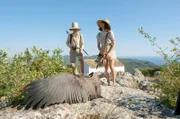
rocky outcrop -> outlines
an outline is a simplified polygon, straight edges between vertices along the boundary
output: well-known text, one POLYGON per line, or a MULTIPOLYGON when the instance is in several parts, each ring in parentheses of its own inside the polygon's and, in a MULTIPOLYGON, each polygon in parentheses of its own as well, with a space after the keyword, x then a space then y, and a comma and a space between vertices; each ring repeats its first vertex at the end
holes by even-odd
POLYGON ((136 69, 135 68, 135 72, 134 75, 133 75, 128 72, 118 72, 117 81, 117 82, 120 86, 132 88, 137 88, 143 90, 150 91, 154 91, 153 87, 151 86, 153 86, 153 82, 151 78, 151 80, 143 75, 140 70, 136 69))
POLYGON ((173 114, 173 110, 167 108, 158 101, 155 95, 152 95, 145 90, 152 90, 149 86, 153 83, 145 77, 143 77, 138 70, 139 74, 133 75, 127 72, 123 73, 119 73, 117 82, 115 86, 108 86, 106 78, 101 78, 101 94, 102 98, 98 98, 91 101, 88 101, 84 103, 72 104, 68 104, 66 103, 62 104, 58 104, 52 105, 43 109, 34 110, 30 109, 25 111, 24 108, 20 109, 7 107, 0 110, 0 119, 151 119, 176 119, 180 118, 180 116, 176 116, 173 114))
POLYGON ((140 82, 139 83, 139 88, 142 90, 152 90, 153 89, 152 86, 153 84, 151 80, 144 80, 140 82))
POLYGON ((120 72, 118 73, 117 82, 118 84, 124 87, 137 88, 139 88, 139 83, 145 79, 144 75, 137 69, 135 69, 135 72, 133 76, 131 73, 127 72, 120 72))
POLYGON ((140 70, 136 68, 137 69, 133 69, 135 70, 134 76, 138 78, 139 80, 137 81, 142 81, 144 78, 144 76, 140 70))
POLYGON ((154 77, 156 77, 160 75, 161 73, 161 71, 157 71, 155 72, 154 73, 154 77))
POLYGON ((0 119, 89 119, 112 119, 110 118, 117 119, 150 119, 148 118, 157 119, 165 118, 168 119, 176 119, 179 117, 173 115, 173 110, 171 110, 166 108, 157 101, 155 96, 153 96, 139 89, 135 89, 126 87, 116 86, 106 86, 106 84, 105 84, 101 86, 102 92, 101 94, 103 98, 99 98, 91 101, 87 101, 86 103, 72 104, 71 105, 66 103, 62 104, 58 104, 47 107, 43 109, 33 110, 32 109, 26 110, 22 109, 18 110, 15 108, 5 108, 1 110, 0 111, 0 119))

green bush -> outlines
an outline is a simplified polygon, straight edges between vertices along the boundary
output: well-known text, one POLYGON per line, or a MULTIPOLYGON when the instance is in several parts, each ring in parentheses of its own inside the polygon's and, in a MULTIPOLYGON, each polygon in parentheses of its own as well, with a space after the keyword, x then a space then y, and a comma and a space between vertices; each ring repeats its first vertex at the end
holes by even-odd
POLYGON ((63 52, 61 49, 57 48, 51 51, 49 50, 38 49, 34 46, 30 51, 28 48, 22 53, 17 54, 12 57, 8 57, 8 54, 6 50, 0 50, 0 97, 4 97, 5 96, 7 100, 12 103, 20 103, 17 101, 20 101, 23 97, 21 93, 21 92, 26 85, 35 80, 48 77, 49 76, 56 75, 62 72, 71 72, 72 74, 72 69, 65 67, 61 54, 63 52))
POLYGON ((119 59, 125 66, 125 71, 130 73, 133 74, 135 73, 135 70, 133 69, 137 69, 135 68, 140 69, 155 68, 157 68, 159 67, 159 65, 154 64, 148 61, 144 61, 136 59, 130 59, 124 58, 126 59, 122 58, 124 59, 119 59))
POLYGON ((163 67, 158 67, 160 68, 141 68, 140 70, 143 74, 144 76, 148 76, 153 77, 155 72, 158 71, 163 71, 163 67))
POLYGON ((159 96, 161 102, 167 106, 172 108, 173 107, 174 107, 178 96, 178 92, 180 89, 180 38, 178 37, 174 40, 170 40, 170 42, 173 46, 173 47, 170 51, 172 54, 172 56, 170 56, 166 53, 164 52, 168 49, 167 48, 163 49, 158 45, 156 43, 156 39, 155 37, 153 38, 147 33, 144 32, 143 28, 141 28, 140 27, 139 32, 144 35, 145 38, 148 38, 151 43, 152 46, 156 46, 157 49, 158 47, 158 51, 155 51, 163 57, 166 63, 165 65, 166 69, 165 67, 161 72, 162 72, 156 80, 154 87, 160 90, 158 91, 160 92, 158 96, 159 96))

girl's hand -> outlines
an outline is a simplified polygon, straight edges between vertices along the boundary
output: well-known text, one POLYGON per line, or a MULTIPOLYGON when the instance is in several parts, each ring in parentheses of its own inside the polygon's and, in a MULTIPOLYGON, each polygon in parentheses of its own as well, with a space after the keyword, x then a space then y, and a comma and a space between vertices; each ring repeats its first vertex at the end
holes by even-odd
POLYGON ((108 59, 110 59, 110 54, 108 52, 106 55, 107 60, 108 59))
POLYGON ((103 56, 104 55, 104 51, 102 50, 100 50, 100 52, 103 56))

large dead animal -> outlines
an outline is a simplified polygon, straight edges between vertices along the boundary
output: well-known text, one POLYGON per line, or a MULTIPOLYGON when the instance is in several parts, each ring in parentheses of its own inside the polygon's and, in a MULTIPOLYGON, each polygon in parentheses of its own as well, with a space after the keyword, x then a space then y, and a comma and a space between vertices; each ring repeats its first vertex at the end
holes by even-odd
POLYGON ((38 80, 31 83, 25 87, 24 96, 25 96, 24 100, 25 104, 25 109, 31 108, 32 107, 34 109, 42 108, 48 106, 52 104, 61 103, 70 103, 68 104, 85 102, 93 99, 100 97, 101 92, 99 79, 98 74, 94 73, 91 74, 90 77, 86 78, 82 76, 79 75, 77 76, 67 73, 62 73, 56 76, 52 76, 45 79, 38 80))

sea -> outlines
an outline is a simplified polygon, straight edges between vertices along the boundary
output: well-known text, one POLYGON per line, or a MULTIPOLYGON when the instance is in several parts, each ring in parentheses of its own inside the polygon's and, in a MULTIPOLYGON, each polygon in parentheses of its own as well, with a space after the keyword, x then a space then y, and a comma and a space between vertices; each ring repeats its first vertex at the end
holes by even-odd
POLYGON ((125 59, 126 58, 130 59, 134 59, 146 61, 149 61, 157 65, 161 65, 165 64, 165 62, 163 58, 164 57, 156 56, 120 56, 122 57, 117 57, 121 59, 121 58, 125 59))

